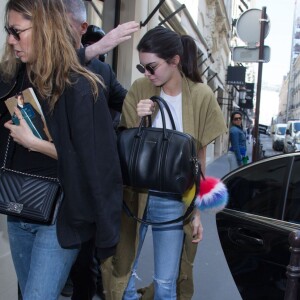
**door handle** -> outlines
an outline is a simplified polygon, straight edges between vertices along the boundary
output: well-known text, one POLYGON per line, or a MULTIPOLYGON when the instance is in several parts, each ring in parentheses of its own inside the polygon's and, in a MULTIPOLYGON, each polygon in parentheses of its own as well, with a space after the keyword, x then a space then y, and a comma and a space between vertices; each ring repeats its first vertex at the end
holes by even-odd
POLYGON ((257 233, 251 231, 243 228, 230 228, 228 232, 230 238, 233 242, 245 245, 249 244, 254 245, 263 246, 264 244, 263 239, 258 236, 257 233))

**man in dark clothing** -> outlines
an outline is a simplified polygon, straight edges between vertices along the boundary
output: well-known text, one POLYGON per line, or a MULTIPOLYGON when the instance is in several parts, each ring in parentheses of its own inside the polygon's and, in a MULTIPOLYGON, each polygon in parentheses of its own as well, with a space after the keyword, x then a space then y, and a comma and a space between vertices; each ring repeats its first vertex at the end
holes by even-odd
MULTIPOLYGON (((99 263, 94 255, 94 241, 92 240, 83 245, 76 261, 71 271, 71 277, 73 284, 73 293, 72 300, 78 300, 85 299, 87 300, 92 299, 96 291, 101 295, 101 299, 104 299, 104 295, 102 295, 101 283, 101 274, 99 268, 99 263)), ((110 65, 104 63, 97 59, 93 59, 85 65, 95 73, 101 75, 106 86, 104 93, 109 105, 110 110, 114 127, 116 129, 118 125, 123 102, 127 92, 118 81, 110 65)), ((81 62, 84 63, 84 58, 85 48, 81 48, 78 53, 81 62)))
MULTIPOLYGON (((64 0, 65 6, 68 12, 69 20, 74 31, 74 35, 77 42, 76 46, 78 50, 78 56, 81 63, 96 74, 100 75, 103 78, 105 85, 104 93, 110 109, 114 126, 116 129, 118 124, 123 102, 127 92, 118 81, 111 67, 107 64, 95 58, 89 61, 86 60, 86 49, 82 45, 82 36, 87 32, 88 24, 86 21, 86 10, 84 4, 81 0, 64 0)), ((99 262, 97 259, 97 250, 94 246, 94 240, 90 240, 82 245, 81 250, 75 263, 72 268, 70 275, 73 285, 73 289, 72 300, 82 299, 91 300, 95 294, 97 289, 97 285, 100 281, 100 290, 101 288, 101 273, 99 269, 99 262)), ((102 299, 104 299, 104 295, 98 290, 102 299)), ((85 35, 85 42, 89 38, 85 35)))

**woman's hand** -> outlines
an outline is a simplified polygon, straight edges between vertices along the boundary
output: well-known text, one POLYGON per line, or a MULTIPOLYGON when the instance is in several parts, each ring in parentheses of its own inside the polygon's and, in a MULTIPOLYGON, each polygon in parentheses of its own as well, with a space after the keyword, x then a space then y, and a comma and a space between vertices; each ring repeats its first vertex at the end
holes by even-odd
POLYGON ((16 107, 14 110, 16 115, 19 120, 20 124, 15 126, 12 121, 8 121, 3 125, 10 131, 10 135, 14 140, 16 142, 31 151, 39 152, 52 158, 57 159, 57 152, 54 144, 48 141, 40 139, 34 135, 31 129, 28 125, 26 121, 23 117, 20 110, 16 107))
POLYGON ((20 125, 14 125, 12 121, 11 120, 5 123, 4 125, 9 131, 10 129, 10 135, 13 139, 16 142, 24 147, 29 149, 30 150, 35 142, 38 138, 34 135, 32 131, 23 117, 20 110, 16 107, 14 111, 16 115, 19 120, 20 125))
POLYGON ((199 209, 195 208, 193 214, 191 221, 191 225, 193 229, 193 238, 192 242, 194 243, 198 243, 202 240, 203 236, 203 229, 202 224, 200 218, 200 213, 199 209))
POLYGON ((140 100, 137 105, 137 113, 139 117, 143 117, 148 115, 152 115, 155 109, 155 105, 153 101, 149 99, 143 99, 145 100, 140 100))

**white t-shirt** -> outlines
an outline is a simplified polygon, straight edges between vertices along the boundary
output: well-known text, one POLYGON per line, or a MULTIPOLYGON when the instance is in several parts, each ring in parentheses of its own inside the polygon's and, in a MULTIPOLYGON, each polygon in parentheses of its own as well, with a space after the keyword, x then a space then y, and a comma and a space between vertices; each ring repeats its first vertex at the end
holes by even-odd
MULTIPOLYGON (((179 94, 175 96, 170 96, 164 93, 162 89, 161 88, 161 93, 160 95, 167 103, 169 107, 173 117, 177 132, 178 131, 183 132, 182 109, 182 93, 179 94)), ((152 127, 161 128, 163 127, 161 114, 160 110, 153 121, 152 126, 152 127)), ((166 128, 171 129, 172 129, 172 126, 166 110, 164 107, 164 113, 166 120, 166 128)))

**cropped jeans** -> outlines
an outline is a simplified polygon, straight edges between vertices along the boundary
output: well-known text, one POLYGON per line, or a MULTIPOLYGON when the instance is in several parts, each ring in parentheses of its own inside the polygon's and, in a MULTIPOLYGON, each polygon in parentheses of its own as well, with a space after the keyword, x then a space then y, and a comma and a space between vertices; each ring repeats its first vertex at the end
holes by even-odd
MULTIPOLYGON (((176 300, 176 283, 179 271, 180 260, 183 244, 184 237, 183 222, 180 222, 167 225, 152 225, 153 244, 154 256, 154 300, 165 299, 172 300, 176 300)), ((143 219, 148 221, 157 222, 161 222, 175 219, 183 215, 184 211, 184 203, 178 199, 165 198, 149 192, 147 207, 146 208, 143 219)), ((141 251, 148 227, 146 224, 141 224, 140 229, 138 251, 133 266, 128 284, 123 296, 123 300, 134 300, 139 299, 136 289, 135 280, 137 276, 136 272, 139 258, 141 251)))
POLYGON ((32 223, 28 223, 18 218, 8 217, 8 232, 11 251, 14 265, 22 294, 23 300, 58 300, 60 293, 68 277, 71 268, 77 256, 79 249, 65 249, 61 248, 58 242, 56 232, 56 225, 48 225, 32 223))

